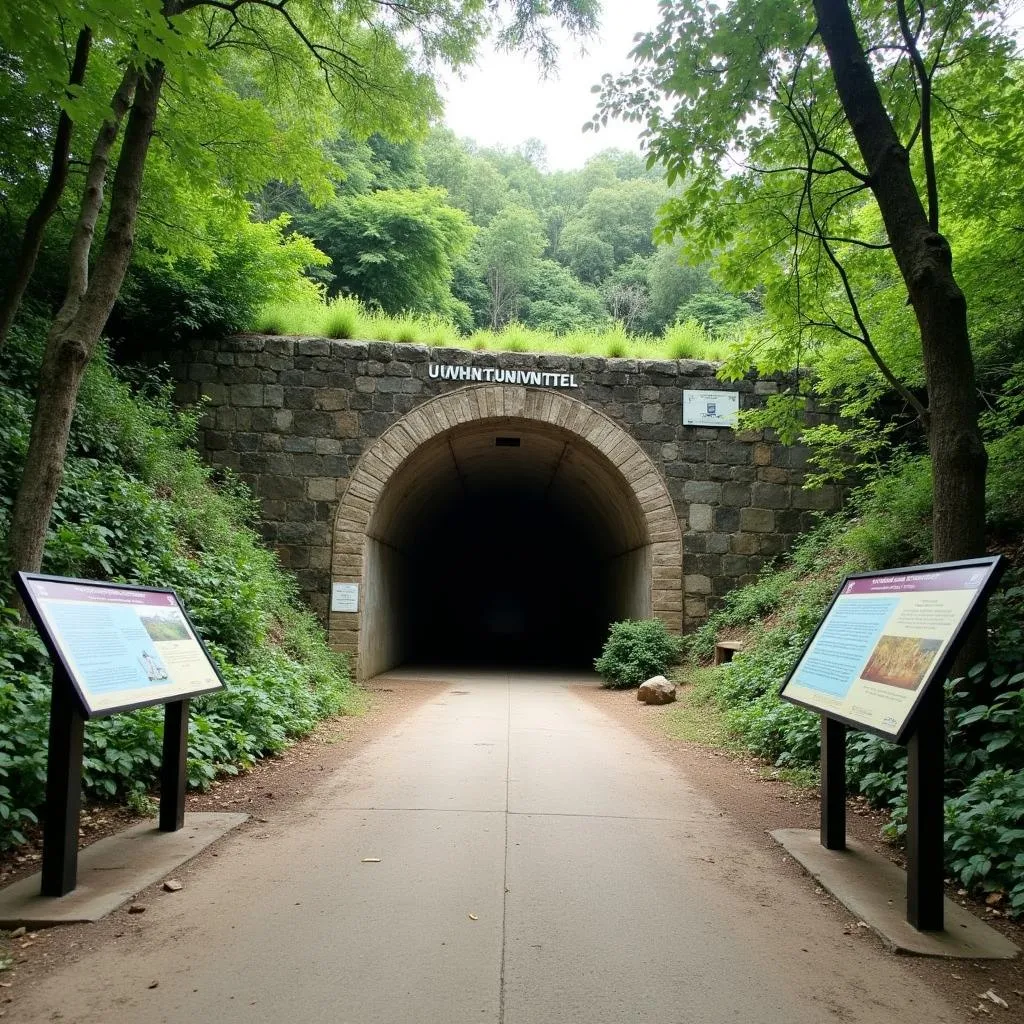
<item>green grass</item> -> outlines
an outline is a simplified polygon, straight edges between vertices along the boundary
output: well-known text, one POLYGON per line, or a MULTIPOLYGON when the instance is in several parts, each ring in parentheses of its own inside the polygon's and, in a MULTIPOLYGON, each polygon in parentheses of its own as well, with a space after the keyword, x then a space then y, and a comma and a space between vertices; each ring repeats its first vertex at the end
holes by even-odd
POLYGON ((736 743, 730 738, 721 710, 713 699, 718 669, 685 664, 675 669, 672 674, 678 688, 676 701, 662 718, 662 724, 668 735, 672 738, 716 748, 735 749, 736 743))
POLYGON ((503 351, 645 359, 694 359, 722 362, 727 356, 734 338, 713 336, 695 321, 675 325, 662 337, 629 335, 620 323, 601 330, 577 330, 561 334, 531 328, 519 323, 510 323, 499 331, 481 330, 462 336, 455 326, 438 317, 409 314, 394 316, 368 309, 355 298, 338 298, 324 301, 315 297, 286 303, 271 303, 264 308, 255 325, 258 333, 414 343, 438 347, 457 347, 480 351, 503 351))

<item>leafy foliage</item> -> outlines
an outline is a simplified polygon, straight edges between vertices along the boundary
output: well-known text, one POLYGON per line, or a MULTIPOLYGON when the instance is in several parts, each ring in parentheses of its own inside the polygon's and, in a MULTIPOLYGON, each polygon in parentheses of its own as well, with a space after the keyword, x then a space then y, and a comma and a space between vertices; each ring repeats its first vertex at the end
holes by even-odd
MULTIPOLYGON (((686 653, 693 659, 708 661, 716 638, 725 629, 742 630, 746 638, 744 650, 705 683, 733 739, 776 765, 790 769, 814 770, 820 757, 818 717, 779 699, 778 690, 842 579, 848 572, 923 561, 927 551, 930 483, 924 460, 905 460, 855 494, 847 513, 824 520, 815 531, 801 538, 784 565, 767 567, 755 583, 730 593, 708 623, 686 640, 686 653)), ((974 668, 970 677, 946 683, 946 869, 972 891, 1004 894, 1008 912, 1024 914, 1024 786, 1024 634, 1021 627, 1024 596, 1018 573, 1010 572, 990 602, 991 665, 974 668), (973 675, 992 675, 981 703, 973 675)), ((890 837, 901 838, 906 824, 906 750, 873 736, 853 731, 848 740, 847 779, 876 806, 891 810, 890 837)))
MULTIPOLYGON (((89 369, 75 421, 72 447, 50 533, 44 571, 175 587, 226 677, 227 692, 195 699, 190 727, 188 777, 191 787, 204 788, 220 773, 234 773, 312 729, 319 720, 353 705, 346 662, 328 650, 321 628, 299 602, 294 583, 253 533, 254 507, 245 490, 228 478, 217 484, 190 445, 198 413, 174 411, 166 388, 152 385, 138 394, 101 359, 89 369)), ((0 611, 0 846, 21 842, 43 799, 48 721, 50 667, 36 632, 21 627, 11 609, 0 611)), ((157 781, 162 739, 162 711, 158 707, 90 722, 86 730, 84 789, 93 798, 122 800, 143 795, 157 781)), ((17 335, 0 371, 0 496, 0 535, 6 528, 12 486, 27 444, 32 389, 42 324, 32 336, 17 335)), ((8 583, 1 597, 11 597, 8 583)))
POLYGON ((681 649, 681 640, 669 632, 661 619, 626 620, 612 624, 601 655, 595 662, 595 667, 608 687, 623 688, 638 686, 652 676, 663 674, 678 660, 681 649))
POLYGON ((408 311, 448 313, 453 302, 450 291, 456 265, 469 248, 473 232, 467 216, 443 202, 443 193, 435 189, 388 189, 339 199, 297 220, 302 230, 312 235, 330 259, 332 276, 328 294, 354 294, 392 314, 408 311))

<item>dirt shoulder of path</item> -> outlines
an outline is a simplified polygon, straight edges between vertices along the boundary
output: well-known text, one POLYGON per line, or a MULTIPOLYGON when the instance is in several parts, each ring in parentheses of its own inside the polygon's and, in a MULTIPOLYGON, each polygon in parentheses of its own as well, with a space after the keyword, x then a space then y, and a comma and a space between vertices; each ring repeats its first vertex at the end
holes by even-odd
MULTIPOLYGON (((683 773, 696 789, 711 800, 743 830, 754 845, 770 854, 782 870, 817 890, 822 900, 853 934, 861 934, 865 941, 879 942, 873 934, 857 927, 857 922, 841 904, 818 887, 767 833, 778 828, 818 828, 820 807, 817 790, 800 787, 772 777, 769 764, 753 756, 671 737, 665 719, 677 705, 648 706, 637 701, 635 690, 610 690, 591 685, 579 687, 579 692, 594 705, 648 741, 683 773)), ((906 965, 962 1011, 977 1019, 1024 1020, 1024 953, 1012 961, 981 961, 904 957, 906 965), (991 989, 1009 1004, 1009 1010, 979 996, 991 989)), ((848 804, 848 834, 866 843, 903 867, 902 853, 880 836, 886 817, 868 807, 861 799, 851 799, 848 804)), ((950 888, 946 894, 972 911, 1024 949, 1024 926, 986 912, 950 888)))
MULTIPOLYGON (((261 761, 243 775, 222 777, 205 793, 189 793, 186 811, 228 811, 248 813, 250 819, 179 869, 184 873, 208 858, 217 857, 225 839, 268 826, 309 796, 311 787, 341 769, 359 750, 407 716, 446 685, 434 680, 403 680, 399 688, 382 683, 364 690, 366 707, 361 714, 330 719, 281 754, 261 761)), ((10 966, 0 970, 0 1018, 12 1018, 17 995, 39 977, 141 926, 146 914, 129 914, 128 906, 174 895, 162 893, 162 883, 157 883, 100 922, 48 928, 13 937, 11 933, 0 931, 0 964, 9 961, 10 966)), ((144 819, 125 807, 88 806, 83 813, 82 847, 144 819)), ((36 837, 33 843, 0 858, 0 887, 38 869, 42 842, 36 837)))

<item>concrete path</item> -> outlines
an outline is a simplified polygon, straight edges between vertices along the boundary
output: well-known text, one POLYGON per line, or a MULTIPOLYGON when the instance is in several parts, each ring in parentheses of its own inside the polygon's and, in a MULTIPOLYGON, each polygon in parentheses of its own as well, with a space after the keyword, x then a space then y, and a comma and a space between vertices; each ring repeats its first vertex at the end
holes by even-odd
POLYGON ((635 1024, 825 1024, 951 1022, 959 1017, 921 982, 863 937, 849 937, 813 895, 813 884, 786 876, 649 747, 554 677, 463 673, 449 676, 439 694, 362 751, 296 809, 261 832, 228 837, 216 858, 194 871, 184 892, 152 902, 137 939, 92 953, 45 979, 14 1011, 20 1021, 111 1022, 119 1024, 285 1022, 292 1024, 635 1024))

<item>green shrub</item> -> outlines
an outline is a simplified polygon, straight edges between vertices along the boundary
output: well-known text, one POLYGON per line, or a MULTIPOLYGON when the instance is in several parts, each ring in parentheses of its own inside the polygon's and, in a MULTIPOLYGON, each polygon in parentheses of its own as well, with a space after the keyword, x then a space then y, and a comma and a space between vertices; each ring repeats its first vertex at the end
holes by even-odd
POLYGON ((621 688, 637 686, 652 676, 665 673, 679 658, 682 646, 680 638, 670 633, 661 619, 629 620, 613 623, 601 655, 595 662, 595 667, 607 686, 621 688))

